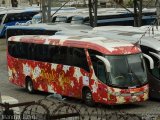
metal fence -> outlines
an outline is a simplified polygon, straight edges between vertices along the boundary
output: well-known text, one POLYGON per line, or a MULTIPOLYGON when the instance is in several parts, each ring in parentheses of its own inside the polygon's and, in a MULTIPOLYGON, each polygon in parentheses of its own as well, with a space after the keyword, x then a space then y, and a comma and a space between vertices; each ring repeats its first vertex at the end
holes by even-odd
POLYGON ((115 112, 109 112, 103 107, 89 107, 83 104, 77 104, 67 103, 67 102, 55 99, 50 99, 47 98, 37 101, 14 104, 7 104, 9 103, 0 104, 0 105, 3 109, 2 110, 1 119, 6 120, 53 120, 57 119, 66 120, 160 120, 160 115, 150 114, 132 114, 124 112, 119 111, 115 112), (15 111, 11 109, 15 107, 19 107, 19 111, 15 111))

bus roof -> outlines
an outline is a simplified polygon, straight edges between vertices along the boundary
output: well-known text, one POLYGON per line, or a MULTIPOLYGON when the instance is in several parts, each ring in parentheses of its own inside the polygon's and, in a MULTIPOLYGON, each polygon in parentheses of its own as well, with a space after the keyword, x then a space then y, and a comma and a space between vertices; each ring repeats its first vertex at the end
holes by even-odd
POLYGON ((153 37, 150 32, 150 35, 148 31, 147 33, 146 30, 148 27, 148 26, 139 27, 125 26, 105 26, 103 27, 97 27, 93 28, 93 31, 84 31, 86 32, 80 31, 75 32, 71 31, 66 31, 64 30, 56 33, 56 35, 82 35, 80 34, 88 35, 92 35, 93 37, 94 33, 96 36, 103 37, 101 36, 106 37, 110 39, 123 40, 130 42, 133 44, 137 43, 139 40, 139 44, 144 45, 142 46, 147 46, 154 49, 158 51, 160 51, 160 40, 159 42, 160 35, 160 31, 155 31, 155 35, 153 37), (146 33, 145 35, 143 34, 146 33))
POLYGON ((68 36, 62 35, 64 36, 60 35, 46 36, 41 36, 30 35, 26 36, 14 36, 9 38, 8 41, 26 42, 32 43, 45 44, 49 44, 63 46, 75 47, 91 49, 95 50, 108 55, 119 55, 132 54, 139 53, 141 52, 139 48, 128 42, 115 39, 114 38, 112 39, 105 37, 94 36, 88 35, 71 35, 73 36, 66 35, 68 36))
POLYGON ((33 10, 29 9, 12 9, 6 10, 7 9, 3 10, 0 12, 0 14, 6 14, 13 13, 17 13, 30 12, 38 12, 38 10, 35 10, 31 9, 33 10))
POLYGON ((129 26, 105 26, 101 27, 97 27, 93 29, 95 32, 99 32, 104 34, 107 35, 113 35, 119 37, 119 39, 121 39, 134 43, 138 41, 140 41, 139 45, 147 46, 154 49, 158 51, 160 51, 160 42, 159 40, 160 36, 160 32, 159 30, 155 28, 156 26, 150 29, 154 29, 154 34, 152 34, 152 30, 149 30, 149 28, 150 26, 135 27, 129 26))
POLYGON ((76 12, 66 12, 62 13, 64 12, 60 13, 57 13, 56 16, 62 16, 69 17, 74 16, 78 14, 78 12, 74 11, 76 12))
POLYGON ((14 26, 8 26, 7 29, 28 29, 35 30, 33 29, 46 30, 58 30, 56 31, 61 30, 66 30, 70 29, 74 30, 72 29, 77 30, 92 30, 92 27, 85 25, 74 24, 64 23, 59 24, 57 23, 40 23, 38 24, 31 24, 27 26, 20 26, 22 25, 18 26, 20 25, 14 26))

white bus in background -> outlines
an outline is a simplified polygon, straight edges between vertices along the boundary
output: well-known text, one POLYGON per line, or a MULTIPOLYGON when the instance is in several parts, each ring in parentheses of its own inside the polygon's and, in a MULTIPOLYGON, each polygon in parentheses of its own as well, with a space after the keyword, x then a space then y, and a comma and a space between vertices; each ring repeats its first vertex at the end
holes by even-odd
MULTIPOLYGON (((133 26, 134 24, 134 17, 133 13, 131 13, 121 8, 114 9, 112 8, 108 9, 106 8, 102 8, 104 9, 100 9, 97 13, 97 26, 101 26, 116 25, 123 25, 127 26, 129 25, 133 26)), ((151 24, 155 21, 156 17, 156 14, 155 9, 144 9, 142 15, 142 25, 146 25, 151 24)), ((87 12, 83 13, 84 12, 77 14, 78 15, 72 17, 72 19, 71 23, 74 24, 84 24, 89 25, 89 13, 87 12)), ((133 11, 133 9, 129 10, 132 11, 133 11)))
POLYGON ((62 24, 56 23, 41 23, 37 24, 32 24, 24 26, 20 25, 21 26, 16 25, 18 26, 11 26, 7 27, 6 32, 6 38, 8 38, 12 36, 23 35, 54 35, 56 32, 61 31, 69 31, 70 29, 76 31, 91 31, 92 29, 92 27, 84 25, 74 24, 74 25, 66 23, 60 23, 62 24))
POLYGON ((72 12, 74 13, 67 12, 66 13, 62 13, 56 14, 57 15, 52 17, 52 22, 55 23, 71 23, 72 19, 72 17, 76 16, 78 13, 79 12, 72 12))
MULTIPOLYGON (((75 12, 77 10, 75 7, 63 7, 61 9, 58 7, 51 8, 51 16, 52 16, 52 18, 56 16, 56 14, 58 14, 58 13, 64 13, 64 12, 75 12), (57 13, 55 14, 55 16, 54 14, 57 11, 57 13), (58 9, 60 9, 59 11, 58 9), (54 16, 53 16, 54 15, 54 16)), ((42 22, 42 13, 40 13, 33 16, 31 23, 33 24, 41 23, 42 22)))

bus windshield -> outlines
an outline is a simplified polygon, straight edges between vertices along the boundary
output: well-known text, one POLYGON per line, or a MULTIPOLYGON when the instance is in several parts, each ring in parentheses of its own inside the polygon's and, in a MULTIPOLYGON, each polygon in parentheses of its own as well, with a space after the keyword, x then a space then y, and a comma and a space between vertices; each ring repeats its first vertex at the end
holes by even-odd
POLYGON ((39 16, 37 15, 35 16, 33 16, 32 20, 32 24, 37 24, 42 22, 42 16, 40 14, 39 16))
POLYGON ((55 22, 66 22, 67 21, 67 17, 63 16, 57 16, 55 22))
POLYGON ((129 88, 130 87, 135 87, 143 85, 146 83, 147 83, 147 78, 145 66, 144 62, 142 58, 142 54, 135 54, 133 55, 114 56, 106 56, 106 57, 109 61, 111 65, 111 70, 109 84, 110 84, 114 86, 121 87, 125 87, 129 88))

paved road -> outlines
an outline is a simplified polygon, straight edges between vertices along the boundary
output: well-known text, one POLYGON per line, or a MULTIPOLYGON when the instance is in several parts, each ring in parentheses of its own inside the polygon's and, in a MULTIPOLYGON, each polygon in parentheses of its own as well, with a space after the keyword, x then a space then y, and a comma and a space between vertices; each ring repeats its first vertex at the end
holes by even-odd
MULTIPOLYGON (((28 93, 23 89, 13 85, 8 82, 8 77, 6 63, 6 43, 4 39, 0 39, 0 91, 2 95, 8 95, 13 97, 19 100, 19 102, 24 102, 29 101, 42 99, 48 95, 47 93, 40 93, 42 92, 35 94, 30 94, 28 93)), ((160 100, 158 101, 148 101, 141 103, 136 103, 127 105, 123 105, 115 106, 113 109, 107 106, 106 107, 106 111, 116 111, 120 110, 125 112, 136 113, 152 113, 156 114, 160 113, 160 100)), ((77 101, 75 100, 70 99, 66 101, 76 103, 77 101)), ((78 100, 78 103, 81 104, 83 104, 79 102, 78 100)))

